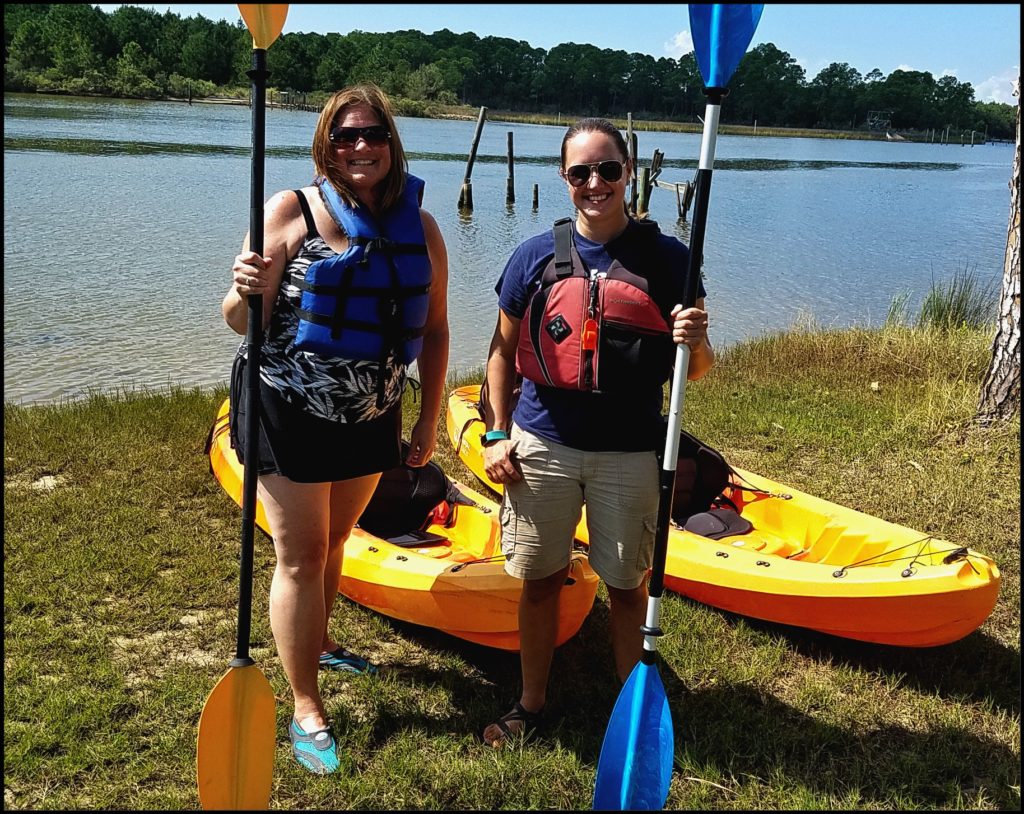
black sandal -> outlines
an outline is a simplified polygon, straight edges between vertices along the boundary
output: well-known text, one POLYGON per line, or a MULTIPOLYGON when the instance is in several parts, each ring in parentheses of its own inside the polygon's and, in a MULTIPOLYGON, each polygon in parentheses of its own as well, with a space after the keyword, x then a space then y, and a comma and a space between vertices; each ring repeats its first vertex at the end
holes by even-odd
POLYGON ((519 736, 526 738, 530 736, 532 732, 539 728, 543 721, 544 708, 535 712, 527 711, 518 700, 513 703, 513 709, 492 723, 500 729, 504 736, 502 739, 488 742, 490 746, 497 748, 501 746, 509 739, 519 736), (512 732, 508 725, 512 722, 521 722, 525 724, 522 730, 518 732, 512 732))

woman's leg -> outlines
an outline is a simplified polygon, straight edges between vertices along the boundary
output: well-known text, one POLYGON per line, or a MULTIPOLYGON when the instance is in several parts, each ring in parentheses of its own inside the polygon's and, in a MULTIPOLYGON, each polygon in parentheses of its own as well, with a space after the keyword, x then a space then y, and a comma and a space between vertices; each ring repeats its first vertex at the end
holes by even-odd
POLYGON ((277 560, 270 591, 270 621, 278 652, 294 696, 295 719, 303 730, 307 732, 326 728, 327 720, 317 683, 318 660, 325 622, 324 595, 324 576, 327 559, 330 524, 330 483, 297 483, 279 475, 262 475, 259 481, 259 496, 272 531, 277 560))
POLYGON ((641 656, 643 648, 643 636, 639 628, 645 623, 648 596, 646 580, 634 589, 620 589, 607 585, 610 602, 610 635, 616 667, 616 672, 620 682, 625 683, 641 656))
POLYGON ((325 610, 324 629, 321 646, 321 652, 332 652, 340 646, 329 634, 329 620, 338 591, 343 559, 343 546, 351 531, 368 504, 382 475, 377 473, 370 475, 331 483, 330 500, 330 520, 327 557, 324 574, 324 606, 325 610))

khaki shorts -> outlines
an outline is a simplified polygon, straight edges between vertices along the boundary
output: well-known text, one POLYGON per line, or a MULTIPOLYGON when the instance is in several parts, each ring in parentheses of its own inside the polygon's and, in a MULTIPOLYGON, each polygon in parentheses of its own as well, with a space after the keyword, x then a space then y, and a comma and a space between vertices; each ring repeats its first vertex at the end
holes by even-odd
POLYGON ((578 450, 543 439, 514 425, 510 437, 516 444, 513 458, 524 478, 506 485, 501 507, 502 549, 507 559, 505 572, 522 579, 538 579, 550 576, 569 564, 575 530, 585 500, 589 538, 589 561, 595 572, 611 587, 627 590, 639 587, 651 565, 659 499, 659 471, 655 452, 594 452, 578 450))

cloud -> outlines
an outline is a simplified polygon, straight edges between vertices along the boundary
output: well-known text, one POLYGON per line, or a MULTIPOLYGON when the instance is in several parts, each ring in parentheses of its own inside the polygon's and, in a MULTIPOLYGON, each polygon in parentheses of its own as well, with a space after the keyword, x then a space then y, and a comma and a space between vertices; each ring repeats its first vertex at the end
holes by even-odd
POLYGON ((683 30, 674 35, 671 41, 664 43, 664 51, 673 58, 677 59, 693 51, 694 49, 692 37, 688 30, 683 30))
POLYGON ((1019 66, 1011 66, 998 75, 993 76, 974 86, 976 100, 984 102, 998 102, 1011 105, 1017 105, 1017 100, 1012 94, 1014 81, 1018 79, 1020 73, 1019 66))

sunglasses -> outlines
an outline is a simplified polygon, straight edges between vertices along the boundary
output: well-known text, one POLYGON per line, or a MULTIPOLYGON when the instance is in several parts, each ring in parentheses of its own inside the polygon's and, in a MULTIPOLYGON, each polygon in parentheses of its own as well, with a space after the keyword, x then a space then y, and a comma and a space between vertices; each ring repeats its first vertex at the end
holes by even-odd
POLYGON ((353 147, 361 137, 370 147, 378 147, 388 143, 391 137, 390 131, 382 125, 375 125, 366 127, 353 127, 339 126, 332 129, 329 134, 329 140, 336 145, 347 147, 353 147))
POLYGON ((589 164, 582 164, 572 165, 563 171, 563 176, 572 187, 581 187, 589 182, 592 173, 595 169, 600 177, 607 182, 617 182, 623 177, 624 162, 612 160, 608 160, 589 164))

